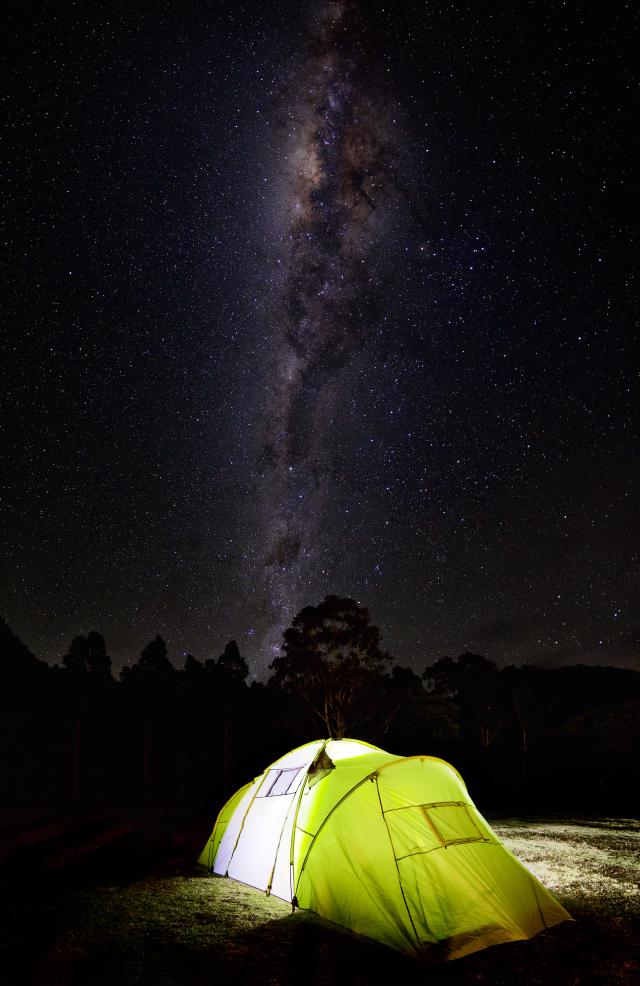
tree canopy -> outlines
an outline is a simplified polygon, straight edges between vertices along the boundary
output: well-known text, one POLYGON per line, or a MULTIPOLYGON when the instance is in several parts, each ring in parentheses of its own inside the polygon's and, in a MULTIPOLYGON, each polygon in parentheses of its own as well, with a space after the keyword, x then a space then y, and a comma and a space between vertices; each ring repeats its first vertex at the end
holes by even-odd
POLYGON ((380 648, 380 629, 371 623, 368 610, 351 599, 328 595, 320 605, 306 607, 300 611, 284 634, 283 653, 269 665, 274 674, 268 683, 300 698, 309 705, 318 719, 324 724, 328 736, 340 738, 369 718, 375 705, 372 690, 391 661, 390 656, 380 648))

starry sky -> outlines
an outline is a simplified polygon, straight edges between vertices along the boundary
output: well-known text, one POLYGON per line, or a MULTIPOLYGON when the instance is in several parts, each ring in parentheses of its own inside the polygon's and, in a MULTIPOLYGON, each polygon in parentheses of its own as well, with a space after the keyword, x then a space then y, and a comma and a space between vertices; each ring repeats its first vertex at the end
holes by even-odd
POLYGON ((366 604, 395 660, 419 671, 440 656, 474 649, 501 664, 515 663, 640 665, 637 359, 635 355, 637 240, 632 8, 623 4, 384 2, 141 2, 94 5, 50 2, 8 5, 5 98, 3 270, 0 509, 0 613, 39 657, 56 662, 76 634, 102 631, 117 669, 160 632, 178 666, 187 651, 204 660, 235 637, 255 676, 264 677, 285 626, 300 608, 334 592, 366 604))

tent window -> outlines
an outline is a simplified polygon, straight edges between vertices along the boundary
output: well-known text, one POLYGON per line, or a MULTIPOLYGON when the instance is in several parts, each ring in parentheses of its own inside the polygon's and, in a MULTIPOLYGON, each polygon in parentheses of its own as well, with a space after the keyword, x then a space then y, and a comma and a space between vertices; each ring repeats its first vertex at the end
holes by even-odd
POLYGON ((304 768, 296 768, 287 769, 276 769, 268 771, 268 776, 258 797, 269 797, 280 796, 292 793, 296 790, 304 773, 304 768))
POLYGON ((416 805, 387 811, 385 815, 397 859, 416 854, 428 853, 435 849, 473 842, 486 842, 491 841, 474 820, 465 803, 441 802, 424 805, 416 805))
POLYGON ((307 771, 306 765, 296 770, 295 776, 291 780, 287 789, 286 793, 291 793, 295 792, 298 788, 302 779, 305 775, 307 771))

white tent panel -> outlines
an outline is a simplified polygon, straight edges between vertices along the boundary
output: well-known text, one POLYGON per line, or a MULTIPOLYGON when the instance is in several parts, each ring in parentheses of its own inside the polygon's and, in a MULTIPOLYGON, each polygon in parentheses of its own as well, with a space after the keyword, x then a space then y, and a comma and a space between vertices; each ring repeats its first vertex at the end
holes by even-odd
POLYGON ((214 867, 214 873, 221 875, 226 875, 228 865, 242 827, 242 822, 248 807, 263 780, 263 774, 252 784, 238 804, 223 836, 216 855, 214 867))
POLYGON ((264 890, 269 886, 276 858, 279 841, 287 813, 293 799, 293 794, 276 797, 256 797, 245 819, 237 847, 228 865, 228 875, 232 878, 264 890))
POLYGON ((316 755, 323 745, 322 741, 314 741, 291 751, 286 754, 277 761, 271 765, 271 769, 276 768, 282 769, 295 766, 310 765, 313 761, 316 755))

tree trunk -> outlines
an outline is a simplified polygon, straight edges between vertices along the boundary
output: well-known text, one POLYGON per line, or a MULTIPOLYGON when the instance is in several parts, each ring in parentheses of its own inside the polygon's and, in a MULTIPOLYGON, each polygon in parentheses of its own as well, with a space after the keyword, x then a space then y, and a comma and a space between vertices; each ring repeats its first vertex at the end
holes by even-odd
POLYGON ((200 734, 201 754, 201 796, 203 800, 207 797, 209 781, 208 772, 208 751, 207 747, 208 741, 208 732, 206 736, 203 730, 200 734))
POLYGON ((527 726, 525 716, 520 701, 520 697, 516 690, 513 693, 513 703, 515 712, 520 726, 521 734, 521 758, 519 782, 519 791, 522 792, 524 786, 527 762, 528 746, 527 726))
POLYGON ((525 778, 527 762, 528 746, 527 733, 524 721, 521 722, 522 742, 521 767, 520 774, 520 779, 519 783, 520 791, 524 790, 525 778))
POLYGON ((229 766, 229 720, 228 715, 225 715, 223 729, 223 772, 222 785, 225 796, 228 790, 229 766))
POLYGON ((143 772, 143 786, 146 801, 150 800, 151 787, 150 768, 150 737, 151 729, 150 714, 145 717, 145 724, 143 742, 143 758, 142 762, 143 772))
POLYGON ((73 804, 78 805, 80 798, 81 751, 82 731, 83 704, 80 700, 75 723, 74 749, 73 756, 73 804))

